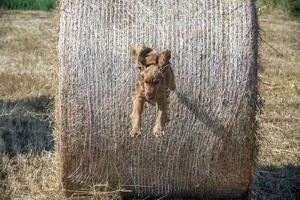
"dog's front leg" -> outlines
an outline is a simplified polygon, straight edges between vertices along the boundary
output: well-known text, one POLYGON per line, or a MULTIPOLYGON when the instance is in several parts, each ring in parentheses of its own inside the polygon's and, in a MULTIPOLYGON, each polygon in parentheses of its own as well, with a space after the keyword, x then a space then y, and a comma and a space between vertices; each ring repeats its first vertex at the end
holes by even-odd
POLYGON ((160 99, 162 100, 157 101, 156 110, 156 119, 154 129, 153 131, 155 136, 158 137, 160 137, 164 135, 164 133, 163 129, 166 121, 167 113, 167 104, 165 99, 160 99))
POLYGON ((132 129, 130 133, 131 138, 132 137, 136 137, 140 135, 141 133, 141 113, 142 115, 145 99, 142 97, 134 97, 133 102, 133 110, 131 115, 132 129))

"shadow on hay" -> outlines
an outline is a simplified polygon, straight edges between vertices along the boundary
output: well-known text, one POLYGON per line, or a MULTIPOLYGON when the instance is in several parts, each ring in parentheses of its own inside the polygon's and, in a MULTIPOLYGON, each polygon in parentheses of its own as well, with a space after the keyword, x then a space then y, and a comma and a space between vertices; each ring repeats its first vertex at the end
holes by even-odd
POLYGON ((230 133, 231 132, 230 129, 222 125, 222 124, 219 119, 215 118, 206 111, 197 106, 194 106, 201 104, 196 100, 192 100, 188 98, 188 95, 176 91, 176 94, 181 104, 182 104, 193 113, 196 118, 200 120, 203 124, 205 124, 207 128, 211 129, 215 133, 220 133, 220 132, 224 134, 226 133, 230 133))
POLYGON ((38 154, 44 151, 52 151, 54 148, 54 143, 52 133, 52 125, 51 115, 53 108, 53 99, 47 96, 42 96, 38 97, 32 98, 27 98, 15 101, 8 101, 0 100, 0 154, 5 154, 9 156, 15 156, 18 154, 28 154, 26 153, 38 154))

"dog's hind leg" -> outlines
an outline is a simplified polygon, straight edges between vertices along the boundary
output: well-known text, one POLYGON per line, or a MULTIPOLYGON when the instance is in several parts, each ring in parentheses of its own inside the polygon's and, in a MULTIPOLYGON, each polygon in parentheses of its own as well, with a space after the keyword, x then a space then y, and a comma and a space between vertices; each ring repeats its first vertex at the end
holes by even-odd
POLYGON ((130 133, 131 138, 132 137, 136 137, 140 135, 141 133, 141 115, 143 111, 145 100, 143 97, 134 97, 133 102, 133 110, 131 116, 132 129, 130 133))

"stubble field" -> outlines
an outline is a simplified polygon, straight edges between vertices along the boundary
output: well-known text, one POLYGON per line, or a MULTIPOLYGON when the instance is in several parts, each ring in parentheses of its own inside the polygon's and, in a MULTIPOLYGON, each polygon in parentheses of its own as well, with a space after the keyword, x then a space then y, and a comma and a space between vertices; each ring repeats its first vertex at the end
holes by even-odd
MULTIPOLYGON (((6 11, 0 10, 0 199, 62 199, 61 185, 59 181, 59 173, 58 158, 54 150, 53 117, 53 101, 55 93, 55 74, 57 63, 56 39, 57 35, 55 13, 48 12, 18 11, 6 11)), ((260 58, 261 64, 259 72, 260 83, 259 88, 263 105, 261 112, 258 118, 260 126, 259 133, 259 146, 258 166, 251 195, 251 199, 300 199, 300 20, 285 17, 259 16, 259 24, 261 29, 260 58)))

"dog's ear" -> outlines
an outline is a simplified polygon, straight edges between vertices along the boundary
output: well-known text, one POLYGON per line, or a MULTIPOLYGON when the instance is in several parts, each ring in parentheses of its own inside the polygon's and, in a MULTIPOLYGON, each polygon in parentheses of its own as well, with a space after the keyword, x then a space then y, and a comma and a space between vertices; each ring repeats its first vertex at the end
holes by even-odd
POLYGON ((135 61, 136 65, 135 65, 138 71, 141 72, 144 68, 145 66, 138 60, 142 60, 138 57, 140 57, 140 52, 142 51, 135 48, 130 47, 130 52, 134 61, 135 61))
POLYGON ((163 51, 163 52, 159 54, 158 62, 158 66, 161 68, 163 68, 169 64, 170 64, 171 52, 170 50, 167 50, 163 51))
POLYGON ((137 60, 138 56, 138 50, 135 48, 130 47, 130 52, 134 60, 137 60))
POLYGON ((146 56, 148 54, 153 51, 153 49, 148 47, 143 46, 140 50, 140 55, 146 56))
MULTIPOLYGON (((147 55, 148 54, 154 50, 148 47, 143 46, 141 49, 138 49, 130 47, 130 52, 134 60, 139 60, 140 62, 145 62, 143 58, 145 58, 147 55)), ((146 63, 142 63, 144 64, 146 63)))
POLYGON ((149 53, 153 51, 154 50, 148 47, 142 47, 138 54, 138 62, 143 65, 146 66, 147 62, 146 64, 146 58, 149 53))
POLYGON ((133 57, 133 58, 136 62, 136 67, 140 73, 146 66, 146 56, 152 51, 154 50, 148 47, 143 47, 139 50, 133 48, 131 49, 131 53, 133 57))

